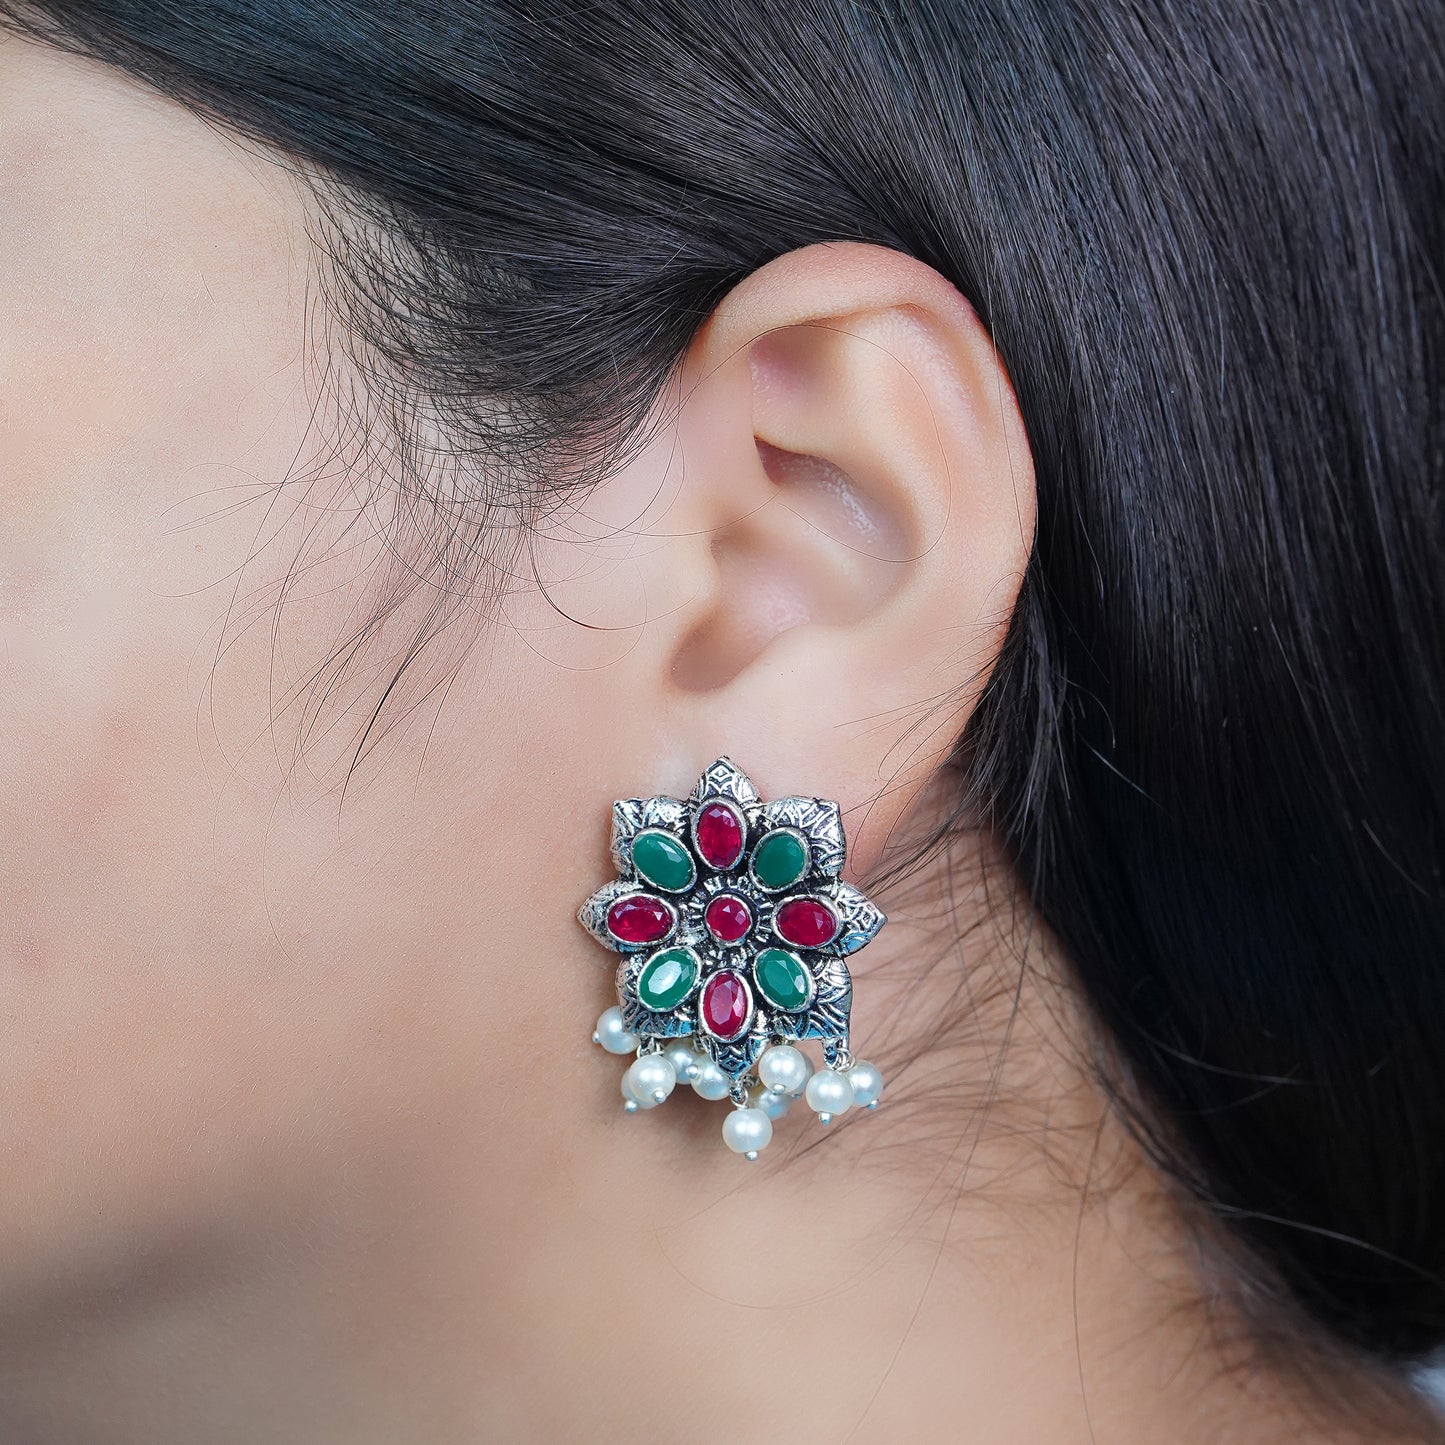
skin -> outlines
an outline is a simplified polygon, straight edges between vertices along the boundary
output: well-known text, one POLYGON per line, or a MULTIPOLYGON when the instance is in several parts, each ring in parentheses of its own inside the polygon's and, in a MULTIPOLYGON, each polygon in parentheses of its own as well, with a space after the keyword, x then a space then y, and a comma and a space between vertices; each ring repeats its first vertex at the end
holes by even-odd
POLYGON ((620 1111, 619 1064, 589 1043, 613 962, 573 922, 577 903, 609 877, 605 831, 613 798, 689 790, 703 765, 728 752, 768 796, 803 791, 839 799, 850 830, 849 878, 862 883, 935 816, 935 772, 997 656, 1035 523, 1028 445, 1000 364, 964 298, 921 263, 864 245, 817 246, 778 259, 740 284, 698 336, 651 444, 622 473, 549 514, 524 549, 479 570, 358 764, 362 727, 435 596, 416 588, 342 673, 327 661, 397 587, 392 479, 374 458, 350 454, 316 296, 309 195, 273 160, 102 68, 7 38, 0 47, 0 768, 4 1050, 0 1052, 0 1437, 45 1443, 638 1440, 727 1425, 733 1440, 1087 1442, 1351 1440, 1366 1437, 1312 1409, 1288 1376, 1253 1362, 1224 1311, 1206 1312, 1188 1233, 1090 1083, 1063 960, 1039 926, 1020 937, 1013 884, 984 836, 879 897, 894 921, 855 964, 855 1046, 891 1076, 884 1108, 832 1131, 796 1109, 755 1166, 722 1148, 721 1107, 686 1098, 639 1119, 620 1111))

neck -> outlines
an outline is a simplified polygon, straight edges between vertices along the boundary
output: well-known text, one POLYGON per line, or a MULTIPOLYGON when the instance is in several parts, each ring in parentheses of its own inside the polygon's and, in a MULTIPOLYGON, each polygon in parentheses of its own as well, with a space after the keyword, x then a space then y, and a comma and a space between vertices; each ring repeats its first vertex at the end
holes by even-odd
MULTIPOLYGON (((223 1242, 195 1242, 78 1299, 6 1321, 0 1433, 5 1439, 110 1445, 237 1438, 347 1442, 545 1440, 693 1433, 721 1421, 751 1439, 806 1421, 805 1438, 1077 1442, 1364 1440, 1343 1427, 1324 1429, 1281 1376, 1233 1368, 1205 1307, 1176 1218, 1079 1065, 1047 969, 1019 970, 1016 951, 981 925, 969 934, 968 974, 956 959, 908 977, 899 951, 859 970, 860 994, 917 1053, 904 1064, 883 1036, 862 1042, 893 1073, 884 1107, 820 1131, 807 1115, 783 1120, 773 1147, 751 1166, 720 1147, 716 1108, 687 1098, 645 1118, 628 1118, 594 1079, 599 1060, 586 1044, 561 1044, 554 1065, 592 1116, 584 1147, 502 1159, 488 1149, 488 1113, 507 1101, 462 1078, 451 1115, 417 1112, 374 1158, 336 1159, 330 1198, 301 1200, 289 1219, 252 1220, 240 1202, 223 1242)), ((907 957, 928 956, 915 929, 907 957)))

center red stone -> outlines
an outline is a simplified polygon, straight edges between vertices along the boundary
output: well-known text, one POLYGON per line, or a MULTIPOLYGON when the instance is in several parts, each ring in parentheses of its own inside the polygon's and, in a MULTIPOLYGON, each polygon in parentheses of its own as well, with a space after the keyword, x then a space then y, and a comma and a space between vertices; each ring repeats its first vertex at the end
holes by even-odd
POLYGON ((752 919, 751 911, 744 899, 728 894, 721 894, 710 901, 705 912, 705 922, 711 933, 723 944, 733 944, 742 939, 751 925, 752 919))
POLYGON ((724 1042, 731 1041, 743 1033, 747 1026, 751 1015, 751 995, 746 983, 738 974, 725 970, 714 975, 703 988, 700 1004, 702 1022, 709 1032, 724 1042))
POLYGON ((698 813, 694 831, 698 851, 709 866, 719 870, 732 867, 741 857, 744 844, 744 831, 741 817, 731 805, 720 801, 713 801, 704 805, 698 813))

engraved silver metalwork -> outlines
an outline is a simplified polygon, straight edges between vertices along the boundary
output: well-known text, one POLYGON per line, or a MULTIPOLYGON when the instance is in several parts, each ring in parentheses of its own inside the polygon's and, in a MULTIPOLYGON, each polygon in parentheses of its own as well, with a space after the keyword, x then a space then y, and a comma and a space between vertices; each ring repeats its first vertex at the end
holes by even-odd
POLYGON ((664 796, 616 801, 612 815, 611 858, 619 876, 593 893, 578 910, 578 921, 600 944, 622 955, 614 976, 625 1027, 640 1037, 639 1052, 655 1050, 667 1041, 687 1036, 730 1077, 734 1102, 740 1103, 755 1080, 754 1065, 769 1043, 820 1040, 829 1067, 846 1067, 852 1060, 849 1039, 852 987, 846 959, 876 936, 886 917, 860 890, 840 879, 847 847, 837 803, 795 795, 764 803, 746 775, 724 756, 707 768, 686 800, 664 796), (684 1002, 667 1012, 649 1009, 637 995, 637 980, 655 953, 682 945, 692 950, 703 966, 684 1002), (699 1010, 709 980, 724 970, 739 974, 752 997, 751 1024, 740 1038, 725 1042, 706 1027, 699 1010), (639 835, 650 830, 666 834, 688 851, 694 864, 693 882, 685 888, 660 890, 640 875, 632 862, 632 846, 639 835), (759 952, 782 946, 801 961, 811 983, 807 1000, 793 1011, 773 1007, 757 986, 754 965, 759 952), (753 874, 753 854, 762 837, 780 829, 800 837, 808 854, 804 873, 793 883, 777 889, 764 886, 753 874), (701 809, 715 801, 726 802, 742 824, 742 848, 731 867, 710 866, 696 837, 701 809), (660 901, 672 917, 665 936, 642 944, 625 941, 608 926, 609 910, 621 899, 640 894, 660 901), (817 899, 839 922, 832 939, 817 947, 804 947, 774 932, 778 909, 799 898, 817 899), (728 943, 714 936, 704 920, 708 904, 721 894, 735 895, 751 910, 751 925, 743 939, 728 943))

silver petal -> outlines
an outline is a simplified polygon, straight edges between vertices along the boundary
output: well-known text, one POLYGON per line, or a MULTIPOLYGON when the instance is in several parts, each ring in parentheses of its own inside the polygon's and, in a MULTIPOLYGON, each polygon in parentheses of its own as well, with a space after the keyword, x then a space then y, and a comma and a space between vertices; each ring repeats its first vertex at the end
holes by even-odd
POLYGON ((729 1043, 716 1039, 703 1030, 698 1031, 697 1040, 729 1078, 735 1080, 748 1072, 771 1041, 772 1033, 755 1018, 754 1025, 739 1038, 729 1043))
POLYGON ((818 798, 790 796, 766 804, 762 810, 763 828, 768 829, 779 827, 792 827, 803 833, 809 843, 812 873, 831 878, 837 877, 845 862, 846 848, 843 827, 839 807, 836 802, 818 798))
POLYGON ((619 963, 616 975, 617 990, 625 1028, 646 1037, 676 1038, 693 1034, 696 1030, 694 1011, 695 989, 678 1009, 668 1012, 659 1012, 646 1008, 637 997, 636 989, 637 981, 650 955, 660 945, 646 945, 647 954, 628 957, 619 963))
POLYGON ((772 1022, 774 1031, 780 1036, 791 1039, 844 1039, 848 1037, 852 992, 850 975, 846 966, 838 957, 823 962, 814 969, 817 986, 815 998, 806 1010, 795 1014, 774 1014, 772 1022))
POLYGON ((839 882, 834 886, 833 903, 842 921, 842 929, 837 938, 826 948, 829 953, 846 956, 856 952, 870 942, 886 922, 886 915, 859 890, 846 882, 839 882))
POLYGON ((689 797, 688 802, 695 805, 711 797, 727 798, 745 808, 755 805, 760 801, 759 794, 749 778, 726 757, 721 757, 706 769, 689 797))
POLYGON ((636 798, 616 801, 613 806, 611 845, 611 859, 618 872, 630 876, 634 876, 631 860, 631 844, 637 833, 647 828, 661 828, 675 834, 680 841, 685 839, 686 803, 667 795, 643 799, 636 798))

